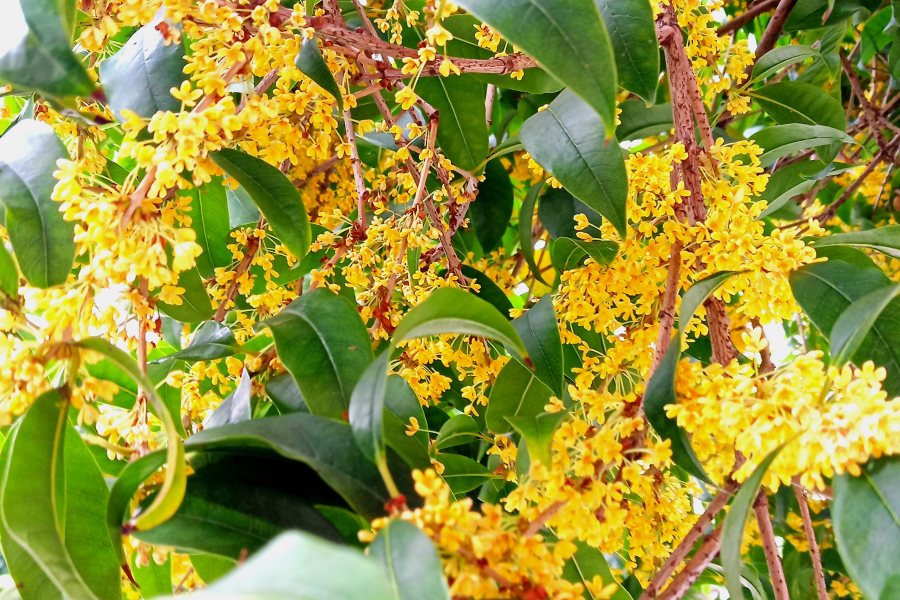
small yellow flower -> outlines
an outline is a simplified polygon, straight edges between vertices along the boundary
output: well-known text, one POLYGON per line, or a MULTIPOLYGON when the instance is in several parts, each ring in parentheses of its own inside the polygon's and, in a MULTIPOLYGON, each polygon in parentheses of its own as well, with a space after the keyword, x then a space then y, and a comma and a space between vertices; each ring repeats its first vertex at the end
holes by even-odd
POLYGON ((400 104, 403 110, 409 110, 416 102, 418 98, 412 89, 407 86, 395 94, 395 101, 400 104))
POLYGON ((420 429, 418 421, 415 417, 410 417, 410 424, 406 428, 406 435, 411 436, 415 435, 420 429))

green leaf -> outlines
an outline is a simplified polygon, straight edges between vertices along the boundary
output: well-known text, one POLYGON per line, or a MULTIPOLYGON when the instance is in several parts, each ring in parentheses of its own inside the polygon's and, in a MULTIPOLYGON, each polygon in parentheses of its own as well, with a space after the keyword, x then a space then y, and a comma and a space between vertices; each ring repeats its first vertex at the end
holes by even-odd
POLYGON ((260 159, 234 149, 223 149, 210 155, 214 162, 229 175, 234 178, 247 193, 259 209, 280 241, 298 259, 302 259, 308 252, 311 241, 310 227, 305 206, 298 191, 287 177, 278 169, 260 159))
POLYGON ((741 547, 745 523, 751 507, 758 494, 761 483, 768 469, 779 453, 791 441, 789 440, 768 454, 754 471, 743 483, 740 489, 736 494, 722 525, 721 544, 720 552, 722 565, 728 590, 733 598, 739 598, 743 597, 741 578, 741 547))
POLYGON ((553 239, 568 237, 575 238, 577 234, 575 217, 579 214, 584 214, 590 223, 598 227, 603 224, 603 219, 598 213, 576 198, 565 189, 548 187, 544 193, 540 196, 538 214, 542 225, 553 239))
POLYGON ((207 321, 196 330, 189 345, 182 350, 166 357, 162 360, 178 359, 190 362, 215 360, 233 355, 243 351, 237 343, 233 333, 227 325, 214 321, 207 321))
POLYGON ((0 517, 5 531, 9 533, 11 540, 25 549, 62 592, 74 600, 97 600, 97 596, 77 568, 64 543, 66 527, 66 501, 64 453, 68 403, 62 399, 58 391, 54 390, 41 395, 30 407, 6 445, 9 449, 0 491, 0 517))
POLYGON ((444 471, 441 475, 455 495, 464 494, 481 486, 487 480, 495 477, 487 468, 478 462, 468 457, 456 454, 439 454, 435 457, 444 467, 444 471))
MULTIPOLYGON (((127 120, 122 111, 128 109, 143 118, 149 118, 158 112, 170 111, 177 113, 183 104, 170 93, 171 88, 179 88, 187 78, 183 71, 186 65, 184 43, 167 43, 157 26, 164 21, 164 11, 160 11, 151 22, 142 27, 115 53, 100 64, 100 78, 114 115, 121 122, 127 120)), ((176 25, 167 21, 169 28, 181 29, 176 25)))
POLYGON ((248 371, 245 367, 236 389, 221 403, 204 423, 204 429, 208 429, 241 422, 251 419, 251 393, 252 381, 248 371))
POLYGON ((618 245, 613 242, 598 240, 588 242, 577 238, 560 237, 554 244, 552 252, 552 261, 557 270, 562 271, 578 268, 585 265, 585 258, 591 258, 599 265, 605 266, 614 260, 618 252, 618 245))
POLYGON ((478 194, 474 202, 470 204, 468 214, 470 218, 470 222, 485 253, 495 250, 502 240, 512 215, 514 202, 513 187, 508 173, 499 160, 492 160, 487 163, 484 174, 486 179, 478 186, 478 194))
POLYGON ((437 141, 446 157, 456 166, 467 171, 474 171, 489 154, 489 142, 485 114, 485 87, 480 81, 466 77, 423 77, 417 82, 415 91, 423 99, 440 112, 440 124, 437 135, 437 141))
POLYGON ((341 542, 342 538, 330 521, 313 508, 309 497, 297 493, 297 489, 310 488, 311 481, 306 481, 306 486, 298 486, 291 476, 309 476, 308 472, 284 469, 283 461, 269 461, 254 457, 232 456, 220 454, 205 454, 202 461, 194 460, 196 471, 189 479, 186 495, 176 514, 162 525, 134 534, 138 539, 157 546, 173 547, 184 553, 204 553, 236 559, 245 551, 253 554, 285 530, 302 530, 334 542, 341 542))
MULTIPOLYGON (((173 424, 178 435, 183 439, 187 437, 181 418, 181 395, 182 389, 170 386, 164 382, 171 372, 184 370, 186 362, 175 359, 170 359, 160 362, 147 364, 147 376, 156 388, 158 394, 170 413, 173 417, 173 424)), ((137 386, 129 381, 128 391, 133 391, 136 401, 137 391, 137 386)), ((156 415, 156 409, 151 406, 151 412, 156 415)), ((120 392, 124 389, 120 385, 120 392)))
POLYGON ((615 56, 619 83, 623 88, 641 97, 650 106, 656 100, 660 69, 660 54, 657 42, 653 11, 648 0, 595 0, 609 34, 615 56))
POLYGON ((7 249, 4 243, 0 243, 0 290, 4 293, 11 299, 15 299, 18 297, 19 275, 18 268, 13 258, 7 249))
POLYGON ((296 412, 310 412, 295 381, 289 373, 285 373, 271 378, 266 384, 266 393, 276 406, 280 414, 288 414, 296 412))
POLYGON ((502 315, 508 315, 513 306, 509 298, 503 290, 486 274, 474 268, 467 265, 461 265, 461 273, 479 286, 479 290, 476 292, 471 289, 469 291, 478 297, 488 302, 498 310, 502 315))
POLYGON ((785 31, 795 31, 809 29, 819 29, 847 20, 863 7, 873 13, 882 3, 878 0, 799 0, 793 9, 784 27, 785 31), (823 21, 825 14, 829 7, 833 8, 828 18, 823 21))
MULTIPOLYGON (((874 291, 891 285, 891 281, 877 268, 865 267, 840 260, 830 260, 824 263, 813 263, 791 273, 789 279, 795 299, 814 325, 826 336, 830 336, 836 323, 843 312, 854 302, 874 291)), ((882 386, 891 398, 900 395, 900 329, 890 315, 882 314, 851 359, 858 364, 870 360, 887 370, 887 376, 882 386)), ((848 247, 841 250, 853 250, 848 247)))
POLYGON ((805 83, 790 81, 783 81, 746 93, 758 102, 767 114, 780 124, 797 123, 811 125, 820 125, 844 131, 846 127, 846 119, 842 103, 818 87, 805 83))
POLYGON ((205 589, 191 595, 201 600, 229 597, 238 598, 277 598, 284 600, 397 600, 383 572, 376 561, 351 548, 339 546, 304 533, 290 532, 279 536, 244 564, 205 589))
POLYGON ((900 225, 888 225, 883 227, 862 231, 856 231, 833 234, 815 241, 815 248, 819 248, 831 246, 853 246, 875 250, 894 258, 900 258, 900 225))
POLYGON ((632 600, 632 596, 628 592, 615 578, 602 552, 577 539, 574 543, 577 548, 576 552, 565 564, 562 575, 564 579, 570 582, 583 584, 591 582, 595 576, 599 576, 605 585, 616 583, 617 587, 615 592, 610 596, 609 600, 632 600))
POLYGON ((683 296, 679 316, 679 326, 669 343, 664 357, 646 386, 643 405, 649 422, 660 436, 672 442, 673 461, 699 479, 709 482, 702 465, 697 458, 683 429, 677 425, 676 420, 667 417, 664 406, 677 403, 675 388, 675 379, 677 367, 681 357, 681 343, 684 331, 697 309, 722 285, 736 273, 725 271, 713 275, 695 283, 683 296))
POLYGON ((764 79, 774 74, 782 69, 805 60, 811 57, 820 57, 819 51, 809 46, 793 45, 789 45, 773 49, 758 59, 753 68, 751 80, 755 81, 764 79))
POLYGON ((231 229, 247 226, 255 225, 258 221, 260 217, 260 213, 258 209, 244 187, 240 186, 233 190, 226 188, 226 197, 228 205, 229 219, 229 224, 231 229))
MULTIPOLYGON (((171 554, 168 554, 166 560, 163 565, 158 565, 151 555, 149 564, 145 567, 138 567, 134 560, 132 562, 132 574, 139 587, 139 591, 142 598, 146 600, 154 597, 170 595, 173 593, 172 576, 171 554)), ((135 553, 133 558, 137 559, 137 553, 135 553)))
POLYGON ((382 419, 384 408, 384 399, 388 375, 388 368, 391 352, 387 350, 381 353, 368 367, 362 375, 352 393, 349 410, 349 419, 357 445, 371 462, 380 463, 383 459, 385 449, 384 444, 384 432, 382 419))
POLYGON ((368 521, 359 515, 343 508, 330 506, 316 505, 315 508, 333 523, 344 538, 345 543, 363 550, 369 545, 360 541, 358 535, 359 531, 371 531, 371 527, 368 521))
POLYGON ((314 37, 310 39, 304 39, 295 60, 295 66, 305 75, 311 79, 320 87, 333 96, 336 100, 339 114, 344 112, 342 93, 324 59, 318 46, 318 39, 314 37))
POLYGON ((185 445, 189 451, 241 453, 256 455, 263 451, 307 464, 315 470, 324 481, 346 500, 349 505, 366 518, 375 518, 384 514, 384 505, 390 498, 375 465, 366 459, 356 445, 351 428, 346 424, 305 413, 251 420, 203 431, 191 437, 185 445))
POLYGON ((896 558, 900 550, 900 474, 900 457, 893 456, 871 461, 862 467, 862 473, 857 478, 848 473, 836 476, 833 480, 834 500, 831 505, 832 520, 837 546, 845 566, 851 577, 867 599, 879 599, 890 579, 900 573, 896 558))
POLYGON ((516 416, 533 418, 542 413, 553 395, 553 391, 538 379, 535 374, 516 360, 511 360, 503 367, 490 391, 490 398, 486 414, 487 428, 497 434, 506 433, 512 430, 506 417, 516 416))
MULTIPOLYGON (((480 26, 481 21, 470 15, 453 15, 443 20, 442 25, 453 34, 454 38, 447 43, 447 52, 452 57, 458 57, 484 60, 494 58, 494 53, 487 49, 478 46, 475 27, 480 26)), ((521 80, 507 75, 485 74, 473 74, 467 75, 486 84, 492 84, 502 88, 536 94, 551 93, 558 92, 564 86, 548 73, 540 68, 530 68, 524 70, 521 80)))
POLYGON ((221 179, 217 177, 197 189, 191 190, 191 226, 196 234, 196 241, 204 251, 196 259, 197 267, 201 276, 208 279, 215 276, 215 267, 230 267, 234 261, 230 251, 227 247, 230 238, 229 234, 231 229, 226 191, 221 179))
POLYGON ((167 461, 164 452, 154 452, 128 464, 120 473, 110 491, 109 499, 106 510, 106 522, 108 534, 121 566, 128 564, 123 550, 122 531, 122 524, 129 516, 131 501, 141 484, 157 471, 167 461))
MULTIPOLYGON (((856 352, 878 319, 900 292, 900 285, 895 285, 878 289, 855 301, 841 314, 832 329, 829 339, 832 366, 842 367, 856 352)), ((900 310, 900 302, 894 307, 900 310)))
POLYGON ((534 254, 534 247, 532 236, 534 209, 537 198, 544 186, 543 181, 534 185, 530 188, 522 202, 519 212, 518 231, 520 248, 527 265, 538 281, 545 285, 549 285, 544 279, 535 261, 534 254))
POLYGON ((385 528, 381 530, 369 547, 369 555, 379 563, 386 574, 394 591, 394 595, 400 600, 449 600, 450 596, 444 576, 442 564, 432 541, 415 525, 407 521, 394 520, 385 528))
POLYGON ((494 28, 505 38, 537 60, 540 65, 571 90, 585 100, 600 117, 610 138, 615 129, 615 98, 618 90, 615 59, 612 44, 599 10, 593 0, 507 0, 503 2, 492 0, 461 0, 457 4, 494 28))
POLYGON ((626 206, 628 191, 628 182, 622 151, 611 133, 607 139, 603 125, 592 108, 567 89, 561 93, 545 110, 534 115, 523 124, 519 135, 530 155, 545 169, 555 176, 570 193, 610 221, 624 238, 626 230, 626 206))
POLYGON ((236 567, 236 561, 217 556, 201 554, 190 555, 190 561, 196 572, 207 586, 218 580, 226 575, 236 567))
POLYGON ((69 159, 69 154, 52 128, 45 123, 33 120, 25 120, 6 131, 0 140, 0 200, 5 208, 5 225, 22 274, 33 287, 46 288, 62 284, 66 281, 75 257, 74 225, 64 220, 59 204, 50 197, 57 180, 53 176, 57 159, 69 159))
POLYGON ((616 130, 618 140, 639 140, 647 137, 660 135, 674 129, 674 120, 671 103, 658 104, 648 108, 645 103, 635 99, 628 99, 618 105, 621 110, 619 117, 621 123, 616 130))
POLYGON ((547 294, 529 310, 520 317, 515 319, 512 323, 523 342, 534 365, 535 374, 549 387, 558 398, 562 398, 564 394, 564 381, 562 344, 556 316, 554 311, 552 295, 547 294))
POLYGON ((96 87, 71 49, 71 37, 74 20, 71 15, 63 11, 59 0, 21 0, 5 4, 5 37, 4 50, 0 56, 0 78, 16 87, 40 92, 60 98, 75 96, 89 96, 96 87))
POLYGON ((434 449, 439 450, 466 444, 478 438, 480 432, 480 428, 477 422, 470 416, 463 414, 455 416, 445 423, 441 428, 435 442, 434 449))
POLYGON ((344 412, 349 410, 354 389, 373 359, 371 340, 357 310, 348 300, 325 289, 317 289, 298 298, 274 317, 257 326, 268 327, 272 332, 280 359, 296 381, 303 398, 313 414, 341 419, 344 412))
POLYGON ((522 434, 528 443, 529 460, 539 459, 541 463, 548 468, 551 466, 551 455, 550 451, 554 433, 559 426, 569 416, 567 411, 562 411, 555 413, 542 413, 534 417, 518 416, 507 416, 506 419, 518 433, 522 434))
POLYGON ((180 297, 182 302, 180 305, 170 304, 161 301, 157 301, 157 306, 162 313, 183 323, 195 323, 211 319, 215 312, 213 308, 207 291, 197 266, 189 270, 181 272, 176 285, 186 290, 180 297))
POLYGON ((768 203, 767 207, 759 216, 756 220, 761 220, 771 215, 779 210, 783 207, 791 200, 811 189, 815 185, 815 181, 811 180, 805 180, 788 189, 768 203))
POLYGON ((838 143, 848 143, 857 144, 856 140, 840 130, 820 125, 788 124, 765 128, 752 135, 750 139, 763 148, 764 152, 760 158, 762 167, 767 166, 780 158, 798 151, 838 143))
POLYGON ((395 345, 400 342, 428 336, 450 334, 465 334, 490 338, 527 357, 527 352, 516 330, 506 318, 487 302, 465 291, 455 288, 441 288, 432 292, 426 300, 412 309, 406 314, 394 333, 393 341, 395 345))

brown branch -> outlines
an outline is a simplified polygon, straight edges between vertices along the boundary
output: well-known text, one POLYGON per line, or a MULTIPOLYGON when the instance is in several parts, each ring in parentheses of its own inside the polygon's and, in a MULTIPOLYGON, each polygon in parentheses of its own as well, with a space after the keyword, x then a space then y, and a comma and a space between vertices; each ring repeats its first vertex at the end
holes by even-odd
POLYGON ((489 84, 487 88, 485 104, 486 116, 486 123, 489 129, 492 125, 493 117, 493 111, 497 89, 495 84, 489 84))
POLYGON ((760 489, 753 506, 763 544, 764 551, 776 600, 790 600, 789 594, 777 546, 769 512, 769 504, 764 489, 760 489))
MULTIPOLYGON (((336 249, 335 253, 323 267, 322 270, 326 272, 332 269, 349 249, 351 243, 349 239, 351 234, 352 233, 348 233, 342 244, 336 249)), ((311 281, 308 292, 318 288, 318 281, 311 281)))
MULTIPOLYGON (((780 0, 774 14, 770 20, 764 33, 761 37, 757 46, 754 63, 760 58, 774 48, 776 42, 782 32, 784 25, 787 21, 790 14, 798 0, 780 0)), ((748 73, 752 72, 753 65, 748 66, 748 73)))
POLYGON ((351 161, 354 177, 357 199, 357 227, 360 233, 367 229, 366 214, 367 202, 369 195, 365 182, 359 151, 357 146, 355 132, 353 128, 353 123, 349 107, 346 107, 343 114, 345 126, 345 133, 349 144, 351 148, 351 161))
POLYGON ((752 6, 745 12, 719 27, 717 33, 720 37, 740 29, 746 24, 754 19, 758 16, 764 13, 774 9, 780 0, 764 0, 752 6))
POLYGON ((858 189, 878 166, 884 160, 889 157, 884 152, 880 152, 859 176, 847 187, 839 198, 830 204, 826 210, 814 218, 821 224, 825 224, 835 215, 837 211, 849 198, 853 196, 858 189))
MULTIPOLYGON (((239 285, 238 279, 248 271, 252 264, 254 256, 260 245, 260 239, 254 235, 250 235, 246 246, 244 249, 244 256, 235 270, 234 278, 229 287, 224 298, 218 308, 212 320, 219 322, 223 321, 228 311, 230 302, 231 304, 238 293, 239 285)), ((260 217, 256 227, 261 229, 265 224, 264 217, 260 217)))
MULTIPOLYGON (((863 91, 858 75, 855 70, 848 57, 841 49, 839 54, 843 69, 850 81, 852 90, 859 101, 863 111, 863 118, 868 125, 870 131, 875 137, 879 148, 883 153, 886 149, 887 142, 879 130, 882 121, 880 113, 871 104, 863 91)), ((852 108, 852 102, 848 109, 852 108)))
POLYGON ((722 526, 720 524, 713 532, 708 535, 701 546, 692 558, 659 598, 663 600, 676 600, 681 598, 706 569, 719 552, 721 541, 722 526))
POLYGON ((814 577, 816 585, 818 600, 828 600, 826 584, 821 560, 821 556, 811 519, 807 498, 799 486, 794 486, 795 493, 800 509, 801 516, 803 520, 805 533, 809 544, 811 557, 814 571, 814 577))
MULTIPOLYGON (((254 89, 255 96, 260 96, 268 91, 269 88, 277 81, 279 74, 279 68, 272 68, 262 79, 258 85, 254 89)), ((245 108, 248 101, 248 97, 243 97, 236 110, 236 114, 240 113, 245 108)))
POLYGON ((339 157, 335 154, 318 165, 302 180, 294 182, 294 186, 299 189, 303 189, 308 184, 319 175, 333 168, 339 160, 339 157))
MULTIPOLYGON (((767 374, 772 372, 775 370, 775 366, 771 359, 771 351, 767 340, 766 346, 760 351, 760 364, 758 372, 761 374, 767 374)), ((754 328, 759 328, 762 332, 762 338, 765 338, 765 333, 762 327, 759 317, 754 317, 751 321, 754 328)))
MULTIPOLYGON (((147 333, 146 323, 144 318, 139 318, 139 334, 137 348, 137 355, 138 365, 141 372, 146 376, 147 370, 147 341, 146 337, 147 333)), ((149 296, 149 284, 146 277, 140 277, 139 282, 139 293, 145 302, 148 302, 149 296)))
POLYGON ((530 537, 538 533, 542 527, 560 511, 567 503, 567 501, 555 501, 544 510, 535 520, 531 522, 522 534, 525 538, 530 537))

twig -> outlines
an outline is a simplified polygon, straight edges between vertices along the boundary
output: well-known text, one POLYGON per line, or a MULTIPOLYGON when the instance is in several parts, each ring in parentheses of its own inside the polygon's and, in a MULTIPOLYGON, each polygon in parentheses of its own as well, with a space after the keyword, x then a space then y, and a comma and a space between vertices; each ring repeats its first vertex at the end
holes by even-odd
POLYGON ((776 600, 790 600, 789 594, 777 546, 769 512, 769 504, 764 489, 760 489, 753 506, 763 544, 764 551, 776 600))
MULTIPOLYGON (((218 308, 212 320, 219 322, 223 321, 228 311, 229 304, 232 303, 237 294, 239 287, 239 279, 250 267, 256 252, 260 244, 260 239, 254 235, 250 235, 246 246, 244 249, 244 256, 235 270, 234 278, 225 296, 218 308)), ((265 222, 264 217, 260 217, 256 228, 261 228, 265 226, 265 222)))
MULTIPOLYGON (((147 341, 146 337, 147 333, 146 322, 144 318, 139 318, 139 336, 137 342, 137 355, 138 365, 141 372, 146 376, 147 370, 147 341)), ((139 281, 139 293, 145 303, 149 301, 149 284, 147 278, 142 276, 139 281)))
POLYGON ((758 16, 775 8, 780 0, 764 0, 752 6, 745 12, 718 28, 717 33, 720 37, 740 29, 747 23, 753 20, 758 16))
POLYGON ((339 160, 339 157, 335 154, 318 165, 302 180, 293 183, 297 189, 302 189, 319 175, 333 168, 339 160))
POLYGON ((795 493, 800 509, 801 516, 803 520, 805 533, 809 544, 814 573, 814 577, 818 596, 818 600, 828 600, 826 584, 823 571, 820 552, 813 527, 809 510, 807 498, 799 486, 794 486, 795 493))
POLYGON ((525 538, 530 537, 538 533, 542 527, 560 511, 567 503, 566 501, 555 501, 550 505, 535 519, 531 522, 522 534, 525 538))
MULTIPOLYGON (((771 50, 780 36, 790 14, 798 0, 780 0, 775 12, 770 20, 764 33, 761 37, 757 46, 754 63, 771 50)), ((753 65, 749 65, 747 72, 752 72, 753 65)))
MULTIPOLYGON (((269 88, 277 81, 279 74, 278 68, 274 68, 269 71, 255 88, 254 92, 256 96, 260 96, 268 91, 269 88)), ((236 110, 236 114, 240 113, 245 108, 248 101, 248 97, 243 97, 236 110)))
POLYGON ((720 548, 722 527, 720 524, 713 532, 708 535, 701 546, 692 558, 659 598, 663 600, 676 600, 681 598, 706 569, 718 553, 720 548))
POLYGON ((361 233, 367 229, 366 216, 367 201, 369 193, 366 187, 362 166, 353 125, 350 109, 346 107, 343 114, 345 126, 345 133, 349 144, 351 148, 351 162, 353 170, 357 197, 357 227, 361 233))
POLYGON ((485 104, 486 116, 486 123, 489 129, 492 125, 493 110, 496 94, 496 85, 490 83, 487 87, 485 104))

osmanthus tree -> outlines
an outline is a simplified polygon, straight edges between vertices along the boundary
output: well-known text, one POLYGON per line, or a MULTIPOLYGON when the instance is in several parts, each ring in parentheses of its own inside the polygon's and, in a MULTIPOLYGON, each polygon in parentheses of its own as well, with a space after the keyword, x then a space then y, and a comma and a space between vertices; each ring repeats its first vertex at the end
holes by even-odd
POLYGON ((381 0, 11 0, 3 4, 0 292, 0 545, 13 582, 3 598, 95 600, 165 596, 388 600, 490 599, 637 600, 722 596, 775 600, 900 597, 900 288, 900 175, 894 169, 900 150, 900 17, 895 4, 873 0, 381 0), (784 351, 773 358, 765 335, 778 331, 784 351))

